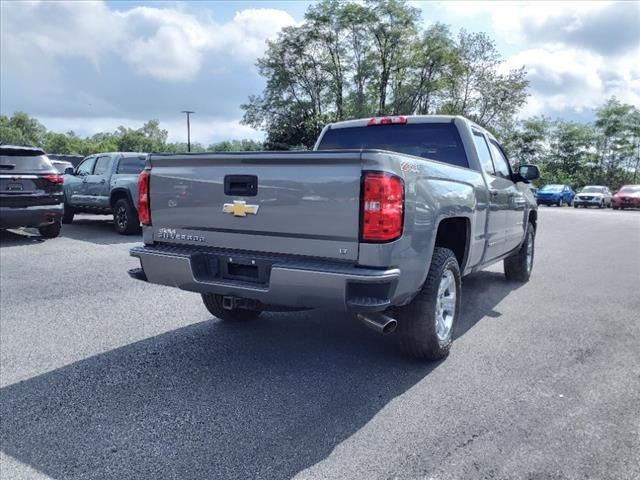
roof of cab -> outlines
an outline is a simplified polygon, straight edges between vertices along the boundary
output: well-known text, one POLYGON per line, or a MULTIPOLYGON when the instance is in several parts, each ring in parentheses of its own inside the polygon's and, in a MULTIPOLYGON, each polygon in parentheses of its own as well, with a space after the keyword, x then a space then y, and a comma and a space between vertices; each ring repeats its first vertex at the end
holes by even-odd
POLYGON ((457 119, 463 120, 473 126, 481 129, 486 130, 465 117, 452 115, 389 115, 385 116, 370 117, 351 120, 342 121, 328 124, 327 127, 333 129, 367 126, 367 123, 373 118, 383 118, 387 117, 392 118, 403 117, 407 119, 407 123, 446 123, 453 122, 457 119))

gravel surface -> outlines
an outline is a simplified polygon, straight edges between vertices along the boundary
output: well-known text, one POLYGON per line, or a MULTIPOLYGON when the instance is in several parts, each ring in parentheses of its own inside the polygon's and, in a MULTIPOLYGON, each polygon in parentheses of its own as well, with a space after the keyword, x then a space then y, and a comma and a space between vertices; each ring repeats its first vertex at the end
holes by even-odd
POLYGON ((375 334, 347 315, 322 312, 267 314, 256 322, 229 325, 211 317, 196 294, 130 280, 125 270, 138 265, 127 251, 141 239, 114 234, 111 224, 96 216, 80 216, 73 225, 64 225, 62 238, 43 241, 29 230, 0 233, 0 478, 111 479, 466 479, 640 479, 640 212, 541 207, 535 266, 531 281, 525 285, 506 283, 499 265, 463 279, 463 314, 451 356, 439 363, 421 363, 402 356, 389 339, 375 334))

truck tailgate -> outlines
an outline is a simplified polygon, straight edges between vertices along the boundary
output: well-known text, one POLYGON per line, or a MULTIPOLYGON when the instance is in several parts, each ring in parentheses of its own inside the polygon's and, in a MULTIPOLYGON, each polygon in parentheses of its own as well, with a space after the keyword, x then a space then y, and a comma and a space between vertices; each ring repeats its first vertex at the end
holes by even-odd
POLYGON ((282 253, 356 261, 358 254, 361 167, 360 152, 295 152, 169 155, 151 155, 150 204, 153 240, 167 243, 188 244, 262 252, 282 253))

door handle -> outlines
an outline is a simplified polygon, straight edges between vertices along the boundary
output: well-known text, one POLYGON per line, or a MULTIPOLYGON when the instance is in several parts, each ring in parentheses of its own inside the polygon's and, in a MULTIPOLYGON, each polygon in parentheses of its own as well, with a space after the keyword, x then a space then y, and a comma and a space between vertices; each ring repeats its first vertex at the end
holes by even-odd
POLYGON ((86 176, 84 179, 83 177, 82 183, 87 183, 87 181, 86 176))
POLYGON ((493 189, 489 189, 489 192, 492 197, 494 197, 498 195, 498 190, 493 189))
POLYGON ((226 175, 224 178, 224 191, 225 195, 234 196, 256 196, 258 189, 258 177, 255 175, 226 175))
POLYGON ((101 179, 100 182, 101 184, 105 184, 106 182, 106 180, 105 179, 101 179))

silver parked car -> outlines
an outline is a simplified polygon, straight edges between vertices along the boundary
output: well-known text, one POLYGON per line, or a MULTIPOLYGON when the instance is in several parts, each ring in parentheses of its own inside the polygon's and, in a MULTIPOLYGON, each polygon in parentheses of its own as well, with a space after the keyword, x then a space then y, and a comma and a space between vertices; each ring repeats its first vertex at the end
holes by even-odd
POLYGON ((583 206, 585 207, 594 206, 600 208, 610 207, 612 200, 612 194, 608 187, 604 186, 585 186, 574 198, 573 204, 575 209, 579 206, 583 206))
POLYGON ((51 159, 50 161, 56 170, 62 174, 64 174, 67 169, 69 168, 73 169, 74 167, 72 163, 67 161, 61 160, 51 159))

